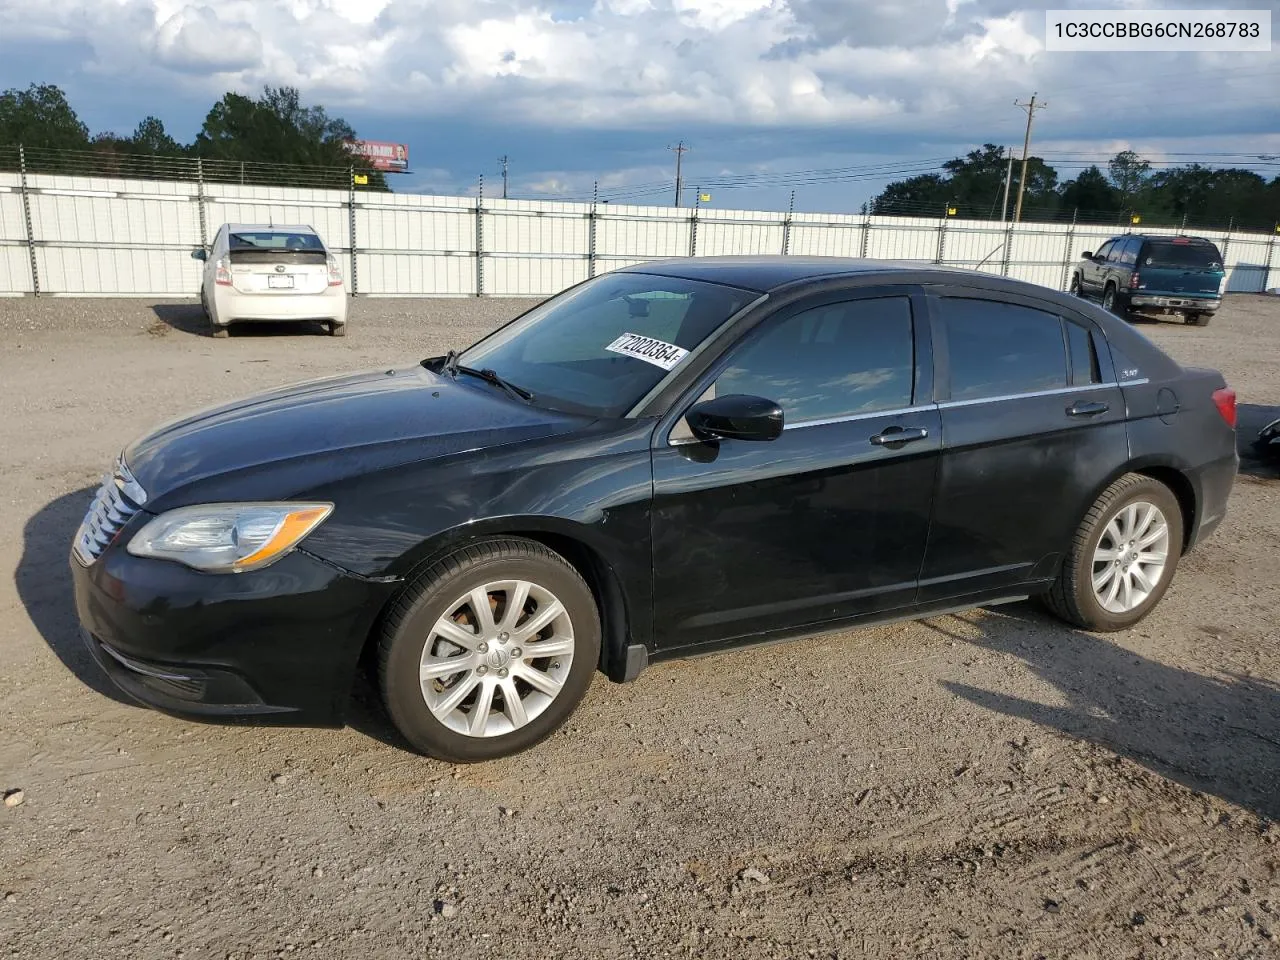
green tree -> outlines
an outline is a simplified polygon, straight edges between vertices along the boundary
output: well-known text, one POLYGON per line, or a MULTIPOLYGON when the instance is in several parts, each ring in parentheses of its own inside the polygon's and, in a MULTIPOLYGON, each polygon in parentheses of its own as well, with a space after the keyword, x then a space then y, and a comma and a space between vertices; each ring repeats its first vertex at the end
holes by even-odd
POLYGON ((876 215, 918 215, 928 212, 938 212, 950 199, 948 181, 938 174, 926 174, 891 183, 872 201, 871 207, 876 215))
MULTIPOLYGON (((331 169, 330 178, 337 182, 345 177, 344 171, 350 167, 369 171, 367 162, 353 155, 346 144, 357 137, 353 128, 343 119, 329 116, 322 106, 302 106, 298 90, 289 87, 267 88, 257 100, 229 92, 210 109, 192 148, 196 155, 209 159, 244 163, 282 164, 331 169)), ((381 173, 369 172, 369 186, 373 189, 387 189, 381 173)))
POLYGON ((1065 182, 1061 190, 1061 205, 1064 210, 1074 210, 1082 220, 1101 220, 1109 223, 1120 208, 1119 194, 1100 169, 1095 165, 1082 170, 1075 179, 1065 182))
POLYGON ((89 131, 69 104, 63 91, 54 85, 32 83, 26 91, 14 88, 0 92, 0 144, 16 146, 20 144, 29 150, 56 150, 85 149, 89 142, 89 131))
POLYGON ((170 136, 166 130, 162 121, 153 116, 148 116, 138 124, 128 142, 135 153, 171 157, 183 156, 187 150, 170 136))
POLYGON ((1118 193, 1121 210, 1132 209, 1136 200, 1146 186, 1150 177, 1151 165, 1132 150, 1125 150, 1116 154, 1108 164, 1108 170, 1111 182, 1118 193))

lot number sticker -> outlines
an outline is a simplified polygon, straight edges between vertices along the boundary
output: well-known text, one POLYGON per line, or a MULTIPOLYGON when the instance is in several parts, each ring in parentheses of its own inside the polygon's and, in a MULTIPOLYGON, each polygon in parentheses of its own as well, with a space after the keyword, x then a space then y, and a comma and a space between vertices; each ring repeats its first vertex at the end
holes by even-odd
POLYGON ((608 351, 640 359, 653 364, 665 370, 672 370, 689 352, 676 345, 652 338, 632 333, 624 333, 606 347, 608 351))

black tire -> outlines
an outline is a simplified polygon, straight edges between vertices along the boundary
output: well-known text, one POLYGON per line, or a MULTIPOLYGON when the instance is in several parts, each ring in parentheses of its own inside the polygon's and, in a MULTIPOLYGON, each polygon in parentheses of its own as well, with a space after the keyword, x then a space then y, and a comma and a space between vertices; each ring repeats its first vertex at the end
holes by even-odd
POLYGON ((1207 326, 1212 316, 1210 313, 1194 313, 1186 315, 1186 324, 1201 327, 1207 326))
POLYGON ((1108 283, 1105 287, 1101 303, 1102 307, 1109 312, 1121 317, 1125 317, 1125 312, 1122 307, 1120 302, 1120 298, 1117 287, 1112 283, 1108 283))
POLYGON ((564 558, 537 542, 513 537, 476 542, 438 561, 406 587, 384 620, 379 647, 379 680, 383 699, 393 723, 415 750, 454 763, 480 762, 530 749, 555 731, 573 712, 588 689, 600 659, 601 628, 595 597, 580 575, 564 558), (573 625, 574 643, 573 659, 560 691, 541 713, 514 731, 495 736, 475 737, 450 729, 429 710, 420 685, 419 668, 425 645, 437 620, 467 591, 499 579, 524 579, 549 589, 563 605, 573 625))
POLYGON ((1083 297, 1080 275, 1077 273, 1072 275, 1069 285, 1069 294, 1076 297, 1083 297))
POLYGON ((1138 474, 1127 474, 1110 485, 1098 498, 1080 523, 1058 576, 1049 592, 1041 598, 1048 609, 1058 617, 1075 626, 1092 631, 1111 632, 1126 629, 1143 619, 1161 600, 1172 581, 1182 552, 1184 521, 1179 501, 1165 485, 1149 477, 1138 474), (1095 595, 1092 584, 1094 553, 1108 524, 1124 508, 1138 501, 1154 504, 1163 513, 1169 528, 1167 556, 1163 573, 1148 597, 1132 610, 1124 613, 1114 613, 1105 609, 1095 595))
POLYGON ((346 324, 341 322, 341 324, 330 322, 328 326, 328 331, 331 337, 346 337, 346 324))

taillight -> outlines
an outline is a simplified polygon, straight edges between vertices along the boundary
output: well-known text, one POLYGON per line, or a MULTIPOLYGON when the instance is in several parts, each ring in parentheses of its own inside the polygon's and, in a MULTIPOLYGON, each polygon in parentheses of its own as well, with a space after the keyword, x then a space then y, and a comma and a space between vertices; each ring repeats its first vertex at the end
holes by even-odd
POLYGON ((1136 271, 1131 274, 1129 282, 1129 287, 1136 290, 1140 285, 1140 274, 1136 271))
POLYGON ((341 286, 343 282, 342 274, 335 258, 329 256, 328 261, 328 286, 341 286))
POLYGON ((1214 403, 1223 419, 1234 430, 1237 424, 1236 392, 1227 386, 1213 391, 1212 398, 1214 403))
POLYGON ((223 260, 219 259, 215 264, 215 284, 220 285, 228 286, 232 285, 232 281, 230 272, 223 260))

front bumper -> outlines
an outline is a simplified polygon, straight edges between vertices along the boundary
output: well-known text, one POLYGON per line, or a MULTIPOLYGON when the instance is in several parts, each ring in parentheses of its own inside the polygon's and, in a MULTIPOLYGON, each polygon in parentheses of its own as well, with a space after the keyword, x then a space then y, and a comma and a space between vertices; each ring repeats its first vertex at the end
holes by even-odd
POLYGON ((1155 295, 1136 293, 1130 295, 1128 299, 1129 306, 1136 308, 1140 307, 1157 308, 1168 310, 1186 310, 1200 312, 1216 312, 1222 303, 1219 297, 1205 298, 1191 296, 1155 295))
POLYGON ((127 527, 110 547, 89 567, 71 557, 76 607, 84 639, 91 653, 115 684, 134 699, 168 713, 196 719, 252 718, 315 725, 341 725, 358 659, 378 612, 396 585, 357 579, 297 549, 265 569, 243 574, 203 574, 172 562, 133 557, 121 547, 132 531, 127 527))

